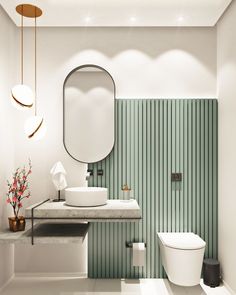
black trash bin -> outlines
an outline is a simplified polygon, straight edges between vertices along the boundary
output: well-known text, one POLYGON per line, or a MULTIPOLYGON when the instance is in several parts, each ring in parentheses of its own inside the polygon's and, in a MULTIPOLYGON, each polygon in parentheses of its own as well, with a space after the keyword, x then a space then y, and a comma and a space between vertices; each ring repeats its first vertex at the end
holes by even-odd
POLYGON ((220 285, 220 262, 215 259, 204 259, 203 264, 203 278, 204 284, 214 288, 220 285))

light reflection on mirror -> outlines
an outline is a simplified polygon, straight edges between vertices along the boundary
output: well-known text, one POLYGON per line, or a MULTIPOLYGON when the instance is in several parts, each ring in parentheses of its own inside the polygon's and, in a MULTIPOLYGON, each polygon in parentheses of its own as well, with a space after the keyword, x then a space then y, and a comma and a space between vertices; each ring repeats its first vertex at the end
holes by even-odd
POLYGON ((114 82, 109 73, 99 66, 87 65, 74 70, 67 77, 64 84, 64 135, 64 145, 68 153, 75 159, 81 162, 87 163, 91 163, 99 161, 105 158, 112 150, 114 143, 114 131, 115 97, 115 87, 114 82))

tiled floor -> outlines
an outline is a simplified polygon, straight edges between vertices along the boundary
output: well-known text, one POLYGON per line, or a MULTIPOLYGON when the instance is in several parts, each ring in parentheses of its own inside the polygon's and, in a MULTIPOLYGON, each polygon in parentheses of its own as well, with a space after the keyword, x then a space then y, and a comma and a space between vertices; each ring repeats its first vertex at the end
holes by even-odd
POLYGON ((75 278, 59 278, 51 277, 47 278, 25 277, 15 277, 0 294, 3 295, 99 295, 103 294, 110 295, 184 295, 188 294, 191 295, 230 295, 230 294, 223 285, 217 288, 210 288, 206 286, 201 282, 201 285, 193 287, 180 287, 170 283, 168 280, 158 279, 142 279, 138 280, 126 279, 97 279, 75 278))

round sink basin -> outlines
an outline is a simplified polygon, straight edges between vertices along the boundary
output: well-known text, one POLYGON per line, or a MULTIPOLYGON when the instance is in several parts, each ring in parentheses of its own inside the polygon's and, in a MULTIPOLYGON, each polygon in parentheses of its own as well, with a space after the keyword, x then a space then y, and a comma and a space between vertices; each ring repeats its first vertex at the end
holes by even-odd
POLYGON ((65 189, 65 204, 69 205, 70 206, 75 206, 88 207, 105 205, 107 201, 107 188, 95 187, 73 187, 65 189))

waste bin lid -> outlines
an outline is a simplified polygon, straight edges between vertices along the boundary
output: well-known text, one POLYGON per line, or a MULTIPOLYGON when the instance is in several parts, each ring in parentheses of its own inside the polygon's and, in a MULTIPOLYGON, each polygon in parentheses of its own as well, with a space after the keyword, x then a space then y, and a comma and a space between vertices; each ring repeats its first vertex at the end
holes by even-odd
POLYGON ((194 250, 204 248, 206 244, 199 236, 193 233, 185 232, 183 233, 157 233, 160 239, 165 246, 177 249, 186 250, 194 250))
POLYGON ((218 260, 210 258, 205 258, 207 259, 204 259, 203 263, 207 265, 219 265, 220 264, 218 260))

